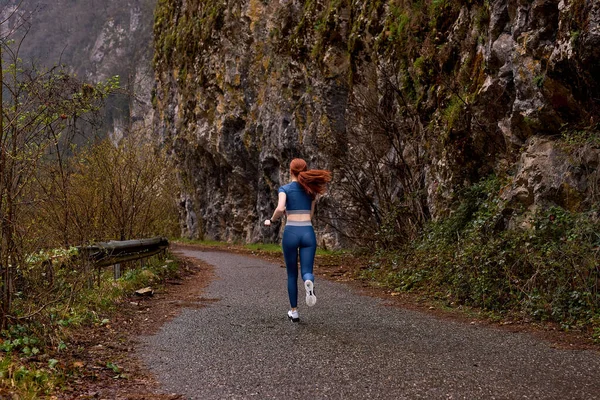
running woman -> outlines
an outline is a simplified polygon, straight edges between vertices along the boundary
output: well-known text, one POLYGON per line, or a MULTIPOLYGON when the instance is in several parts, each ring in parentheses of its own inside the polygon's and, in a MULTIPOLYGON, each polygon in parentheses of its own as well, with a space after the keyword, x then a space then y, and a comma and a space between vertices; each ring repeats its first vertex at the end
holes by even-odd
POLYGON ((287 283, 289 299, 291 308, 288 312, 288 318, 294 322, 299 322, 299 316, 297 306, 298 289, 297 285, 298 277, 298 254, 300 259, 300 270, 306 292, 306 302, 308 306, 314 306, 317 300, 314 291, 314 281, 313 268, 317 245, 314 231, 311 221, 313 216, 316 196, 325 192, 327 183, 331 181, 331 172, 324 170, 309 170, 306 163, 303 159, 296 158, 290 162, 290 170, 291 182, 278 188, 278 204, 271 218, 264 221, 265 226, 269 226, 273 222, 287 214, 286 223, 282 240, 282 248, 286 266, 288 279, 287 283))

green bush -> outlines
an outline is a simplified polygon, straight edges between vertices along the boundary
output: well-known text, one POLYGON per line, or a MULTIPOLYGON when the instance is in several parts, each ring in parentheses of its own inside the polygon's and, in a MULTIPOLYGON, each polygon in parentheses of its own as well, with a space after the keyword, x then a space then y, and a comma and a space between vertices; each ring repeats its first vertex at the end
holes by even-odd
POLYGON ((598 287, 600 276, 598 249, 600 245, 600 225, 595 210, 577 213, 555 206, 540 210, 528 218, 529 227, 506 229, 508 208, 498 196, 502 183, 494 176, 465 190, 460 196, 460 202, 453 213, 441 220, 430 224, 419 241, 398 251, 378 254, 367 269, 361 271, 361 278, 378 281, 396 291, 422 291, 451 303, 468 305, 502 314, 508 313, 538 320, 559 322, 564 329, 589 327, 597 333, 600 328, 600 293, 598 287))

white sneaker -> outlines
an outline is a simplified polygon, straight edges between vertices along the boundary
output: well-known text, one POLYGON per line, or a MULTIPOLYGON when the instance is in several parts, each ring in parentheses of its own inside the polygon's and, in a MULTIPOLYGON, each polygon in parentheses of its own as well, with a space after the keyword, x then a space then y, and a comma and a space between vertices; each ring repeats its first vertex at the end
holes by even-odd
POLYGON ((317 299, 314 293, 314 284, 311 280, 307 280, 304 282, 306 293, 306 304, 311 307, 315 305, 317 300, 317 299))
POLYGON ((297 310, 294 311, 290 310, 288 312, 288 318, 293 322, 298 322, 299 320, 299 315, 297 310))

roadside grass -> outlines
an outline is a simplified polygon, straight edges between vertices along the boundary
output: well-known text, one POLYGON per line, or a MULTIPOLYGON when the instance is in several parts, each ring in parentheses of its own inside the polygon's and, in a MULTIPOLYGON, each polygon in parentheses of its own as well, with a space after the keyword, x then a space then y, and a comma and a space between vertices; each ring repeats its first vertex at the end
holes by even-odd
MULTIPOLYGON (((256 243, 252 244, 246 244, 242 246, 248 250, 255 251, 261 251, 273 253, 282 253, 281 245, 273 243, 262 244, 260 243, 256 243)), ((319 256, 327 256, 340 254, 344 253, 340 250, 332 250, 317 248, 316 255, 319 256)))
POLYGON ((0 360, 0 382, 4 382, 0 388, 0 398, 9 398, 11 397, 25 400, 36 399, 43 395, 47 395, 53 392, 56 387, 60 387, 64 379, 63 375, 52 370, 51 362, 48 366, 42 367, 23 362, 19 357, 5 353, 0 360), (11 390, 16 389, 16 391, 11 390))
POLYGON ((262 251, 270 253, 281 253, 281 246, 277 244, 273 243, 255 243, 253 244, 247 244, 243 245, 244 248, 253 251, 262 251))
POLYGON ((200 245, 210 247, 225 247, 231 244, 226 242, 221 241, 209 240, 201 240, 185 238, 170 238, 169 241, 171 243, 178 243, 185 244, 200 245))
MULTIPOLYGON (((173 243, 177 243, 193 245, 209 248, 214 248, 233 249, 241 251, 260 252, 276 255, 282 253, 281 245, 276 243, 251 243, 247 244, 239 243, 232 243, 219 241, 205 240, 181 239, 176 239, 171 242, 173 243)), ((337 250, 323 249, 318 247, 316 254, 318 256, 329 256, 334 255, 347 254, 348 250, 337 250)))
POLYGON ((179 264, 173 259, 163 259, 153 257, 148 260, 143 268, 136 262, 129 263, 120 279, 114 280, 112 269, 108 268, 101 271, 99 281, 97 275, 90 280, 94 285, 87 287, 87 277, 82 277, 81 271, 74 265, 63 265, 56 275, 53 286, 56 293, 55 298, 31 295, 27 298, 21 297, 15 305, 16 312, 14 322, 0 333, 0 398, 34 399, 50 395, 58 391, 74 377, 71 358, 79 349, 72 347, 71 339, 80 328, 110 324, 112 316, 119 312, 119 304, 124 301, 138 289, 148 286, 159 288, 165 280, 178 276, 179 264), (34 315, 27 317, 31 310, 39 310, 34 315), (44 302, 49 303, 42 308, 44 302))

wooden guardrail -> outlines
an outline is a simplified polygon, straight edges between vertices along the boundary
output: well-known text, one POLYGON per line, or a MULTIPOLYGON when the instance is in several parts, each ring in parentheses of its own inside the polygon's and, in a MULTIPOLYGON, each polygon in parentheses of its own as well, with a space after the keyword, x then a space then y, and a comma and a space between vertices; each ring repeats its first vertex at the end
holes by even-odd
POLYGON ((121 241, 100 242, 93 245, 78 247, 79 253, 87 267, 94 267, 99 268, 114 265, 115 279, 120 278, 120 264, 127 261, 141 260, 166 251, 170 242, 164 237, 154 237, 156 238, 121 241))

